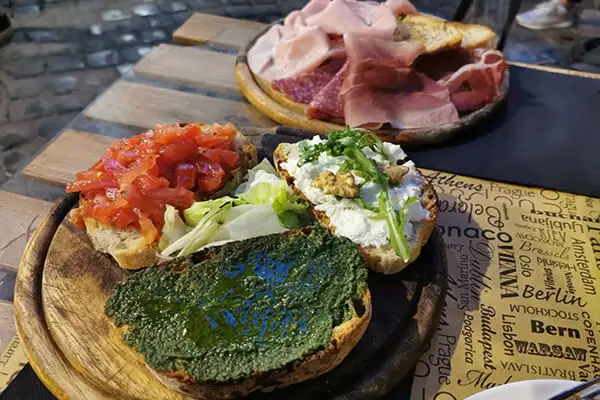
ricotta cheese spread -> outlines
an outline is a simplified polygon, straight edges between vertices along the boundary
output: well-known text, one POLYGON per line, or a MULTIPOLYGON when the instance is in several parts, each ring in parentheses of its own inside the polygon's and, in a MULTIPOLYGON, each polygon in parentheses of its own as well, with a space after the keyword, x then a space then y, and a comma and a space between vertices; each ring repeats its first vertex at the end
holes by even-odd
MULTIPOLYGON (((317 211, 322 211, 328 216, 336 234, 346 237, 355 243, 364 246, 382 247, 390 243, 389 229, 384 219, 374 218, 376 213, 362 206, 353 199, 341 198, 325 193, 320 189, 312 186, 312 181, 325 171, 337 173, 346 156, 333 157, 324 152, 320 154, 318 160, 298 166, 300 158, 300 143, 307 145, 313 145, 326 141, 317 136, 311 139, 292 145, 286 162, 280 164, 295 180, 295 185, 315 207, 317 211)), ((412 161, 406 161, 402 165, 408 168, 408 172, 403 176, 401 183, 392 186, 387 190, 394 210, 400 210, 408 198, 415 196, 420 198, 422 191, 422 179, 417 172, 415 165, 412 161)), ((415 243, 416 234, 419 223, 429 217, 429 212, 423 208, 420 201, 411 204, 406 208, 404 232, 412 248, 415 243)), ((384 142, 383 147, 389 160, 367 147, 362 149, 363 154, 374 161, 380 169, 391 164, 405 159, 406 155, 400 146, 392 143, 384 142)), ((379 193, 382 189, 379 185, 373 182, 367 182, 362 178, 353 174, 355 178, 355 184, 360 187, 360 198, 369 205, 376 205, 379 193)))

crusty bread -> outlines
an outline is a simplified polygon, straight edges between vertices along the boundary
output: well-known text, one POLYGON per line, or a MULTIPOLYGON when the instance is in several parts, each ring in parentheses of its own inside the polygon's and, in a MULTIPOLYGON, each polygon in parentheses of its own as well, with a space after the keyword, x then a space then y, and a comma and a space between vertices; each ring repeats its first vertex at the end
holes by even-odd
POLYGON ((93 218, 84 218, 85 225, 87 234, 96 250, 101 252, 110 254, 121 268, 133 270, 149 266, 155 264, 158 260, 157 256, 158 248, 156 243, 150 246, 146 245, 143 237, 137 229, 120 229, 102 224, 97 220, 93 218))
MULTIPOLYGON (((119 229, 101 224, 93 218, 84 218, 86 231, 95 249, 101 252, 110 254, 121 268, 134 270, 150 266, 158 262, 158 248, 156 242, 150 245, 146 245, 144 239, 137 229, 119 229)), ((242 133, 238 132, 236 138, 236 147, 241 155, 241 165, 230 173, 224 186, 207 198, 217 198, 229 194, 242 182, 247 171, 257 164, 257 148, 242 133)))
POLYGON ((416 41, 422 44, 425 48, 425 53, 432 53, 444 49, 457 48, 461 46, 462 40, 462 33, 451 23, 434 17, 421 14, 408 14, 398 21, 403 23, 408 27, 409 33, 408 39, 412 41, 416 41))
MULTIPOLYGON (((369 267, 373 271, 385 274, 393 274, 399 272, 405 268, 419 256, 422 248, 427 242, 436 225, 438 213, 437 201, 438 199, 432 185, 423 177, 424 185, 421 201, 423 208, 429 211, 429 217, 420 224, 417 233, 416 244, 412 249, 410 259, 406 262, 400 257, 395 252, 389 244, 379 248, 372 246, 358 246, 369 267)), ((294 184, 294 178, 280 165, 287 160, 290 149, 290 143, 282 143, 275 149, 274 156, 274 163, 277 170, 281 177, 285 179, 292 189, 302 198, 310 203, 304 195, 294 184)), ((335 228, 331 227, 329 219, 325 213, 312 208, 313 213, 321 225, 335 232, 335 228)))
MULTIPOLYGON (((146 364, 151 373, 166 386, 173 390, 184 394, 194 399, 233 399, 257 391, 267 392, 313 378, 326 373, 338 366, 356 345, 364 334, 370 322, 372 313, 372 303, 371 294, 366 284, 361 290, 360 299, 355 299, 349 304, 350 318, 339 325, 332 327, 331 340, 327 346, 316 352, 293 361, 279 368, 268 371, 253 374, 236 380, 222 381, 199 381, 192 377, 182 368, 178 370, 161 370, 146 364)), ((194 255, 196 260, 211 259, 214 248, 202 250, 194 255)), ((309 234, 312 228, 302 228, 287 231, 279 235, 309 234)), ((115 326, 120 335, 125 335, 129 328, 127 324, 115 326)), ((172 268, 168 265, 164 268, 172 268)))
POLYGON ((420 14, 414 14, 408 15, 399 20, 408 27, 409 35, 409 40, 417 41, 423 44, 427 53, 431 53, 454 48, 461 48, 471 50, 477 48, 493 48, 496 43, 496 33, 486 26, 475 24, 468 24, 450 21, 445 21, 432 16, 420 14))
POLYGON ((461 47, 465 49, 472 50, 476 48, 495 48, 497 38, 496 33, 486 26, 475 24, 467 24, 456 22, 449 23, 461 33, 462 37, 461 47))
POLYGON ((370 291, 366 288, 362 297, 362 304, 353 306, 353 318, 333 328, 331 342, 326 348, 279 369, 262 373, 256 373, 249 377, 231 382, 197 382, 183 371, 168 372, 164 371, 158 371, 149 367, 155 377, 161 381, 164 385, 174 390, 187 395, 194 399, 234 399, 248 394, 257 390, 267 392, 317 377, 328 372, 338 366, 356 345, 368 327, 371 318, 372 308, 370 291))

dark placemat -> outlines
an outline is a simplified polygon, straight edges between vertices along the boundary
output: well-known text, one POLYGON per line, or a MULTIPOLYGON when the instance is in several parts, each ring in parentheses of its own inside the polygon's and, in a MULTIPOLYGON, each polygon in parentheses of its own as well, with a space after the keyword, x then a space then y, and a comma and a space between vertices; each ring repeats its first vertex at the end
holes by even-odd
POLYGON ((421 167, 497 181, 503 181, 528 186, 536 186, 600 198, 600 80, 548 72, 519 67, 510 67, 510 91, 505 107, 485 122, 472 128, 472 132, 454 140, 432 147, 409 150, 410 157, 421 167))
POLYGON ((0 400, 57 400, 48 390, 39 379, 29 364, 23 368, 23 369, 0 396, 0 400))

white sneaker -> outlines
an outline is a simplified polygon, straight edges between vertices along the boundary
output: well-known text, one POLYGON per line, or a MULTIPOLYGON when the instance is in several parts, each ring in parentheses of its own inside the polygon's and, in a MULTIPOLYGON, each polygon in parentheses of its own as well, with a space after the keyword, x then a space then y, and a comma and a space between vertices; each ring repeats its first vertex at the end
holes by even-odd
POLYGON ((539 4, 532 10, 518 14, 516 18, 517 23, 522 26, 529 29, 538 30, 554 28, 565 28, 570 27, 573 23, 573 12, 564 7, 558 0, 550 0, 539 4))

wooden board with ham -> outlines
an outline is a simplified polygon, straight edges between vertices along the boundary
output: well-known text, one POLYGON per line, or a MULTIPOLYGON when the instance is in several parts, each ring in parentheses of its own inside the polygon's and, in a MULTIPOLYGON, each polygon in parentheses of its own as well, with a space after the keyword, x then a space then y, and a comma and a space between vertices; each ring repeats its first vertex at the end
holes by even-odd
POLYGON ((443 141, 470 128, 500 106, 508 93, 508 69, 502 53, 494 48, 497 36, 487 27, 445 21, 419 13, 408 0, 392 0, 382 3, 353 0, 311 0, 303 9, 293 11, 282 20, 269 25, 238 53, 236 64, 236 77, 241 90, 248 100, 263 113, 281 124, 313 130, 322 133, 344 125, 375 130, 387 140, 404 144, 417 144, 443 141))

